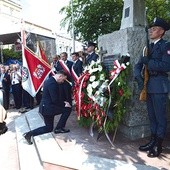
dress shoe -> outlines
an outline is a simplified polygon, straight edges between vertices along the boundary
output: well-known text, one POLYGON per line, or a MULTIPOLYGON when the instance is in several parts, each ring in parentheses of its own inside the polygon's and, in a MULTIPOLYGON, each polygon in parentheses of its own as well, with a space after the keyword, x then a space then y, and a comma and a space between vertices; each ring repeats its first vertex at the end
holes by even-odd
POLYGON ((162 145, 163 139, 162 138, 158 138, 157 137, 156 142, 152 149, 150 149, 148 155, 147 156, 151 158, 154 158, 159 156, 162 152, 162 145))
POLYGON ((68 129, 62 128, 58 128, 60 129, 55 129, 54 132, 55 134, 62 133, 67 133, 71 131, 68 129))
POLYGON ((6 133, 8 129, 5 122, 1 123, 0 124, 0 135, 6 133))
POLYGON ((24 133, 23 136, 29 145, 32 145, 33 144, 32 140, 32 136, 30 132, 26 132, 28 133, 24 133))
POLYGON ((150 140, 149 143, 146 144, 139 147, 139 150, 142 151, 150 151, 148 150, 152 149, 156 142, 156 136, 154 135, 152 135, 150 140))

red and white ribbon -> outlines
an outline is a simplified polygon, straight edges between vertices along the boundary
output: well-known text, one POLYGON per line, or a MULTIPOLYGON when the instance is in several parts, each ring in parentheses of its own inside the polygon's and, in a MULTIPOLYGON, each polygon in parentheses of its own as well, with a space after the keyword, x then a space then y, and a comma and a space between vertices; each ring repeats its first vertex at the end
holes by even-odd
POLYGON ((71 69, 72 76, 75 82, 77 82, 79 78, 74 70, 73 65, 71 69))
POLYGON ((69 69, 66 64, 65 64, 63 60, 59 60, 59 62, 62 67, 67 74, 67 75, 71 76, 70 70, 69 69))
POLYGON ((124 63, 120 64, 118 60, 115 60, 114 63, 114 70, 113 70, 109 73, 111 73, 111 79, 112 79, 110 83, 109 82, 109 86, 110 86, 120 73, 120 72, 126 68, 126 65, 124 63))

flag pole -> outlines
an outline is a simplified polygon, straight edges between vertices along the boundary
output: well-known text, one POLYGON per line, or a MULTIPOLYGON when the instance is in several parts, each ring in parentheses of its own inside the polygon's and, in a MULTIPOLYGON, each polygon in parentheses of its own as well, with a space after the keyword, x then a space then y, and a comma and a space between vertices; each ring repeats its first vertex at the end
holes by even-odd
POLYGON ((72 28, 72 52, 75 52, 75 36, 74 31, 75 33, 74 28, 74 15, 73 4, 73 0, 71 0, 71 14, 72 28))

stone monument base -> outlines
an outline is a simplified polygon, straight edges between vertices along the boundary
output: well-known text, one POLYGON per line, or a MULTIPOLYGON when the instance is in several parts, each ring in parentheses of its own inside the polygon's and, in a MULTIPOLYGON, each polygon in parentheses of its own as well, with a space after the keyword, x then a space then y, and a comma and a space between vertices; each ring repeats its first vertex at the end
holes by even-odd
MULTIPOLYGON (((131 91, 132 95, 130 101, 128 101, 127 106, 127 112, 124 117, 123 122, 119 127, 119 131, 123 133, 124 135, 125 136, 133 140, 148 136, 150 135, 150 131, 149 124, 146 107, 146 103, 144 102, 139 101, 139 93, 138 88, 133 76, 133 68, 142 53, 144 47, 146 43, 146 37, 145 28, 143 27, 134 27, 132 28, 127 28, 116 31, 112 33, 101 36, 98 39, 98 45, 99 49, 102 48, 102 49, 107 51, 107 54, 104 54, 103 59, 107 56, 116 56, 118 54, 122 55, 126 55, 128 52, 130 55, 130 62, 132 66, 131 74, 129 76, 129 86, 131 87, 131 91)), ((168 112, 169 120, 170 120, 170 108, 168 112)), ((170 126, 170 121, 168 125, 170 126)), ((168 130, 170 131, 170 127, 168 130)))

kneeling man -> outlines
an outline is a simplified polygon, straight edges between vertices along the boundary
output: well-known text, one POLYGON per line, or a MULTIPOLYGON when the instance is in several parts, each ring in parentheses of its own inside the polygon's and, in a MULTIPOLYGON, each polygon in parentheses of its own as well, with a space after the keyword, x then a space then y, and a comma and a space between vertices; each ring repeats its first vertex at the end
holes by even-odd
POLYGON ((67 74, 63 71, 58 71, 55 75, 51 77, 44 83, 42 99, 39 107, 39 111, 42 115, 44 119, 45 126, 40 127, 36 129, 30 131, 24 134, 23 135, 28 143, 29 144, 31 145, 32 143, 32 137, 53 131, 53 124, 55 115, 57 115, 61 114, 61 116, 54 131, 54 133, 66 133, 70 131, 69 129, 65 129, 65 126, 68 118, 71 112, 71 106, 69 102, 67 101, 62 101, 61 98, 62 98, 61 95, 59 85, 60 84, 64 83, 65 80, 67 80, 67 74))

